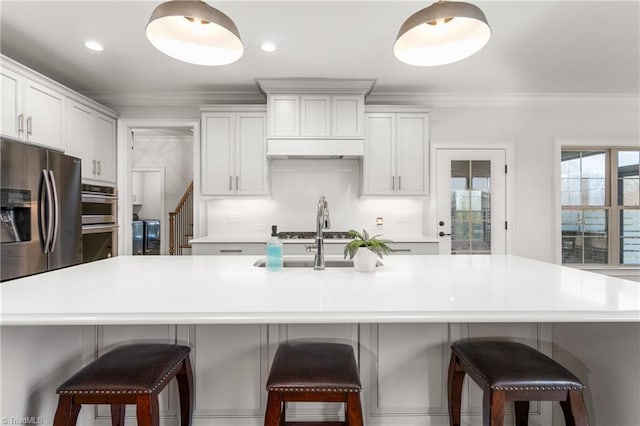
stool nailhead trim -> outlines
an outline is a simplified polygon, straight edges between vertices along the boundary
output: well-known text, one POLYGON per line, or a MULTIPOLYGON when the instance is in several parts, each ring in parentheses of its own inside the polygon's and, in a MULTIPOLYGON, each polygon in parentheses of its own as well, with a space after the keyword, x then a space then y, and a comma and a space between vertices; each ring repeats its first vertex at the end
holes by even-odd
POLYGON ((151 390, 138 391, 134 390, 62 390, 57 393, 59 394, 150 394, 154 392, 157 388, 169 378, 172 374, 182 363, 186 357, 183 357, 170 369, 168 371, 153 387, 151 390))
POLYGON ((329 388, 316 388, 294 387, 268 387, 266 391, 294 392, 352 392, 357 393, 362 391, 358 389, 351 389, 329 388))
POLYGON ((538 387, 528 386, 515 387, 505 386, 495 386, 490 388, 497 390, 516 391, 570 391, 568 390, 580 391, 585 389, 585 387, 575 386, 536 386, 538 387))

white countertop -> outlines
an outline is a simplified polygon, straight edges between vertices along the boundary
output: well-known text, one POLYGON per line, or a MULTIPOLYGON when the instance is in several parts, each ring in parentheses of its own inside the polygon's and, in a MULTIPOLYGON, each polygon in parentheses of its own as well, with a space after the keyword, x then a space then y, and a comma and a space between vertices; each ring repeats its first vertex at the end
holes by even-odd
MULTIPOLYGON (((252 236, 222 236, 212 235, 196 238, 189 241, 190 244, 233 243, 266 243, 268 237, 252 236)), ((412 236, 404 236, 388 237, 384 235, 381 238, 390 240, 397 243, 412 243, 416 242, 421 243, 439 243, 441 238, 437 237, 420 235, 412 236)), ((281 239, 284 244, 296 243, 301 244, 311 244, 315 243, 315 239, 281 239)), ((350 239, 339 239, 325 238, 323 243, 328 244, 339 243, 346 244, 350 239)))
POLYGON ((359 273, 350 268, 338 268, 321 271, 293 268, 272 272, 252 266, 259 256, 122 256, 11 281, 0 284, 1 308, 0 325, 118 324, 328 323, 441 322, 640 322, 640 285, 634 282, 513 256, 434 256, 388 256, 375 273, 359 273))

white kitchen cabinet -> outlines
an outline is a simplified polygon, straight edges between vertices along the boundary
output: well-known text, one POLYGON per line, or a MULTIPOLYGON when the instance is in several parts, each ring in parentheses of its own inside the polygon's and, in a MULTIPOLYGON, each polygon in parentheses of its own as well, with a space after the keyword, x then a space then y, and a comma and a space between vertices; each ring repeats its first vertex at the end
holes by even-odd
POLYGON ((65 95, 51 88, 38 83, 27 78, 3 66, 1 66, 1 81, 0 85, 2 94, 1 125, 0 133, 4 136, 44 146, 62 151, 66 151, 66 99, 65 95))
POLYGON ((266 251, 266 243, 258 243, 260 242, 250 243, 212 242, 210 243, 192 243, 192 255, 265 255, 266 251))
POLYGON ((364 97, 360 95, 313 95, 309 94, 295 95, 274 94, 269 96, 269 138, 285 137, 316 138, 322 137, 331 138, 363 137, 364 97))
POLYGON ((273 137, 292 136, 299 136, 300 132, 300 96, 294 95, 272 95, 269 99, 269 136, 273 137))
POLYGON ((144 190, 143 173, 139 171, 132 171, 132 194, 131 199, 133 205, 141 205, 144 199, 144 190))
POLYGON ((300 132, 300 136, 307 137, 316 137, 331 136, 331 118, 330 114, 331 108, 331 97, 322 95, 304 95, 300 97, 300 117, 301 121, 300 132))
POLYGON ((368 112, 365 117, 366 126, 365 147, 365 156, 363 160, 363 180, 362 195, 428 195, 429 129, 428 114, 423 112, 368 112))
POLYGON ((341 96, 331 96, 331 108, 332 134, 336 136, 347 137, 362 137, 364 134, 364 128, 363 124, 364 116, 364 99, 360 96, 351 96, 341 95, 341 96))
POLYGON ((116 183, 116 125, 115 120, 82 103, 69 100, 69 153, 82 159, 82 179, 104 183, 116 183))
POLYGON ((201 174, 203 195, 261 195, 268 194, 265 132, 266 134, 266 112, 259 111, 227 112, 203 112, 202 120, 201 174))
POLYGON ((435 255, 439 254, 439 242, 394 242, 389 245, 395 251, 391 254, 398 255, 435 255))

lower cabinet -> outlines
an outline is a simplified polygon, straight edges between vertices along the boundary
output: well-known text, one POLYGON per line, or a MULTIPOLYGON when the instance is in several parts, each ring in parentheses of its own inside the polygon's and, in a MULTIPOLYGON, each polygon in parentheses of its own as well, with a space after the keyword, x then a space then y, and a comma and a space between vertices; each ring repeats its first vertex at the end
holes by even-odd
MULTIPOLYGON (((551 354, 551 326, 532 323, 506 324, 475 324, 422 323, 418 324, 268 324, 113 326, 83 327, 83 361, 88 362, 116 345, 138 341, 176 342, 190 346, 195 388, 194 425, 219 425, 262 426, 266 402, 265 384, 275 351, 280 342, 293 339, 314 339, 352 344, 355 352, 363 386, 361 398, 366 425, 447 425, 447 372, 451 342, 464 338, 496 336, 528 344, 545 353, 551 354)), ((297 403, 288 405, 288 417, 293 421, 338 421, 344 413, 340 404, 297 403)), ((475 384, 466 380, 463 396, 463 423, 474 425, 482 425, 482 393, 475 384)), ((161 419, 174 422, 178 412, 178 393, 174 382, 162 394, 160 405, 161 419)), ((530 424, 551 425, 551 406, 547 403, 532 403, 530 407, 530 424)), ((84 425, 109 425, 109 408, 101 405, 97 410, 84 409, 84 425)), ((507 417, 513 417, 513 406, 507 405, 507 417)), ((135 413, 131 406, 126 415, 133 420, 135 413)))
MULTIPOLYGON (((210 243, 192 243, 192 255, 264 255, 266 250, 266 243, 232 243, 212 242, 210 243)), ((398 242, 391 245, 394 250, 394 255, 425 255, 438 254, 439 247, 439 243, 435 242, 398 242)), ((289 242, 283 243, 283 254, 287 256, 292 256, 313 255, 315 251, 309 251, 308 248, 314 244, 310 242, 289 242)), ((324 246, 326 255, 343 255, 344 251, 345 243, 339 242, 325 242, 324 246)))
POLYGON ((193 243, 191 251, 192 255, 264 255, 266 252, 266 243, 193 243))

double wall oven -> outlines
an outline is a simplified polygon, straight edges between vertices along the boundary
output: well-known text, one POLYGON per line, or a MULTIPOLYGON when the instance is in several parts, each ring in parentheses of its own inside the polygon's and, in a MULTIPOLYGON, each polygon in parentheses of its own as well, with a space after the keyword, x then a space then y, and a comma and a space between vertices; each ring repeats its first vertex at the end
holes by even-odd
POLYGON ((82 226, 83 262, 85 263, 110 257, 117 255, 117 237, 118 233, 117 216, 117 197, 115 188, 112 187, 82 184, 82 226))

